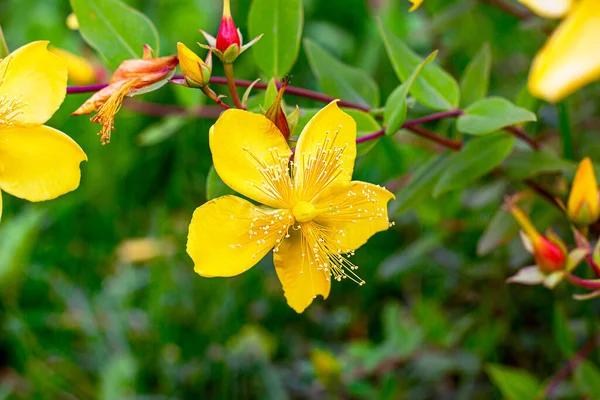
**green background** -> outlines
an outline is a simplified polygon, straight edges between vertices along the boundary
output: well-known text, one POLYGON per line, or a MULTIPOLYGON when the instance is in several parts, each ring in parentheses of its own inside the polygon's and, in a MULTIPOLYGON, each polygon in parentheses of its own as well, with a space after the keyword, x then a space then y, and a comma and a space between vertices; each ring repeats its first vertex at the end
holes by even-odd
MULTIPOLYGON (((88 96, 71 94, 49 124, 71 135, 87 153, 90 162, 82 164, 82 181, 79 190, 47 203, 31 204, 4 194, 4 213, 0 235, 0 399, 98 399, 273 398, 458 399, 520 398, 519 388, 538 385, 523 371, 515 377, 493 365, 500 364, 527 371, 541 382, 555 374, 579 346, 596 331, 598 302, 574 303, 571 287, 562 286, 552 292, 540 287, 509 286, 504 279, 531 261, 517 238, 514 223, 499 211, 505 193, 517 190, 513 183, 490 175, 466 189, 450 191, 434 199, 429 196, 407 211, 389 213, 396 224, 389 231, 377 234, 353 258, 366 285, 360 287, 348 281, 334 283, 327 302, 319 298, 300 316, 287 306, 269 256, 239 277, 208 279, 197 276, 185 251, 187 228, 194 209, 206 201, 206 179, 212 163, 206 135, 213 120, 187 119, 176 121, 141 115, 125 108, 118 114, 111 144, 101 147, 95 126, 85 117, 68 117, 88 96), (158 238, 167 248, 160 257, 134 266, 119 256, 119 245, 130 238, 158 238), (478 243, 494 214, 507 229, 506 245, 494 237, 486 255, 477 254, 478 243), (341 365, 341 376, 316 373, 310 357, 316 348, 332 353, 341 365), (143 138, 157 134, 157 143, 150 145, 143 138)), ((489 92, 522 104, 534 104, 539 122, 528 127, 559 152, 559 143, 549 132, 557 131, 557 108, 532 102, 523 94, 529 65, 553 24, 534 17, 523 22, 481 1, 426 0, 419 12, 408 14, 409 3, 398 0, 304 0, 304 36, 347 64, 366 70, 378 83, 383 100, 398 86, 374 19, 380 15, 390 29, 423 57, 440 48, 436 61, 457 79, 484 43, 489 43, 494 58, 489 92)), ((0 22, 11 50, 33 40, 46 39, 56 46, 78 53, 87 51, 79 33, 68 30, 64 22, 71 10, 67 1, 3 0, 0 4, 0 22)), ((221 4, 212 0, 126 1, 152 19, 160 34, 161 54, 174 54, 178 40, 205 56, 194 43, 202 40, 198 28, 216 34, 221 4)), ((431 156, 431 145, 405 132, 382 140, 357 162, 355 178, 398 189, 406 176, 431 156)), ((592 85, 569 99, 576 157, 600 155, 597 138, 598 85, 592 85)), ((598 392, 598 354, 592 354, 589 363, 561 385, 556 398, 576 398, 598 392)), ((205 101, 198 92, 170 85, 142 98, 152 102, 193 106, 205 101)), ((539 228, 551 225, 565 237, 569 226, 548 204, 538 200, 532 205, 539 228)), ((294 86, 320 90, 303 48, 292 72, 294 86)), ((253 80, 261 76, 249 51, 235 63, 236 77, 253 80)), ((247 39, 248 0, 232 0, 233 16, 247 39)), ((286 104, 315 108, 321 104, 286 95, 286 104)), ((449 120, 430 127, 450 135, 456 134, 449 120)), ((408 112, 414 118, 425 113, 418 105, 408 112)), ((216 63, 213 75, 223 76, 222 68, 216 63)), ((225 87, 213 87, 225 95, 225 87)))

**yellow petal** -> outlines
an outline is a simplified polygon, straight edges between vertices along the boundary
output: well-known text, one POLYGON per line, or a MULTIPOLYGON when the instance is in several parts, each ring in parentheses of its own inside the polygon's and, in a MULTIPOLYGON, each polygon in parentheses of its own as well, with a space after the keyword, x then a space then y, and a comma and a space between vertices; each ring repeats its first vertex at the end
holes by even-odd
POLYGON ((590 224, 596 221, 600 213, 600 209, 598 187, 592 163, 590 159, 586 157, 580 163, 575 176, 569 197, 567 209, 569 217, 573 222, 584 225, 590 224))
POLYGON ((287 227, 292 221, 289 211, 281 210, 266 210, 255 206, 251 203, 236 196, 224 196, 208 202, 196 209, 189 227, 187 250, 195 265, 195 272, 204 277, 226 277, 238 275, 252 267, 266 255, 285 234, 287 227))
POLYGON ((26 45, 16 50, 0 62, 0 115, 2 115, 2 98, 15 102, 19 112, 12 121, 16 124, 32 124, 39 125, 45 123, 61 105, 66 95, 67 79, 67 66, 64 60, 47 50, 48 41, 37 41, 26 45))
POLYGON ((560 18, 567 14, 571 8, 572 4, 572 0, 518 0, 518 1, 532 10, 535 13, 545 18, 560 18))
POLYGON ((274 263, 278 277, 283 287, 284 292, 288 305, 293 308, 296 312, 301 313, 311 304, 316 295, 321 295, 325 299, 328 297, 331 285, 331 278, 325 274, 324 270, 317 270, 316 265, 311 265, 309 259, 306 255, 308 251, 313 251, 302 238, 300 231, 290 230, 291 238, 284 239, 277 252, 274 252, 274 263))
POLYGON ((551 102, 557 102, 589 83, 600 77, 600 54, 597 50, 597 45, 600 34, 600 3, 596 0, 580 0, 568 16, 557 29, 534 59, 530 73, 528 84, 529 90, 534 96, 539 97, 551 102))
POLYGON ((274 208, 291 208, 289 204, 292 191, 291 183, 288 171, 288 161, 292 153, 282 135, 272 122, 262 115, 240 110, 232 110, 225 111, 210 130, 209 139, 215 170, 223 181, 234 190, 256 201, 274 208))
POLYGON ((63 59, 67 64, 69 82, 79 85, 85 85, 93 83, 96 81, 96 72, 92 63, 86 59, 78 55, 72 53, 68 51, 53 47, 51 47, 50 51, 63 59))
POLYGON ((342 252, 348 252, 356 249, 363 245, 373 234, 389 229, 389 222, 387 208, 387 202, 395 197, 391 192, 379 186, 368 183, 353 181, 349 185, 339 186, 322 193, 314 202, 317 209, 327 209, 332 211, 318 216, 314 221, 331 229, 334 241, 342 252))
POLYGON ((299 200, 310 201, 327 186, 350 182, 356 156, 356 124, 353 118, 342 111, 335 101, 327 105, 314 116, 305 127, 300 135, 296 148, 295 161, 296 168, 295 177, 299 200))
POLYGON ((423 0, 408 0, 413 4, 409 10, 409 12, 413 12, 414 11, 418 8, 420 7, 423 2, 423 0))
POLYGON ((14 126, 0 129, 0 188, 10 194, 33 202, 49 200, 74 190, 79 186, 81 175, 79 165, 82 161, 87 161, 87 157, 78 144, 65 134, 55 129, 43 126, 27 127, 14 126))

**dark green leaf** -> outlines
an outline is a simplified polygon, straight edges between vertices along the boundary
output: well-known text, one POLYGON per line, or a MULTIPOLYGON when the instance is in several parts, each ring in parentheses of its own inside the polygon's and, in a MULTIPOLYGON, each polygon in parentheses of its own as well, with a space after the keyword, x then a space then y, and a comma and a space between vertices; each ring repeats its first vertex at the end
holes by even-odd
POLYGON ((500 391, 506 400, 532 400, 536 399, 540 388, 540 384, 536 378, 526 371, 514 368, 499 365, 489 364, 486 369, 491 380, 500 391))
POLYGON ((575 337, 569 326, 569 321, 565 312, 564 307, 557 302, 554 309, 553 326, 553 330, 555 342, 558 347, 563 353, 565 357, 570 357, 576 352, 576 346, 575 337))
POLYGON ((18 294, 18 287, 17 283, 27 265, 27 260, 31 251, 34 247, 45 214, 42 211, 31 208, 12 219, 3 221, 0 227, 0 291, 4 296, 18 294))
POLYGON ((206 185, 207 201, 219 197, 227 195, 234 194, 235 192, 221 180, 214 167, 215 166, 211 166, 207 178, 206 185))
POLYGON ((268 78, 281 78, 291 70, 298 56, 303 25, 303 8, 301 0, 253 0, 248 19, 248 29, 251 38, 264 34, 260 41, 252 46, 252 51, 257 65, 268 78))
POLYGON ((461 104, 464 106, 468 105, 485 97, 487 94, 489 84, 491 67, 491 52, 489 44, 487 42, 469 63, 465 69, 460 81, 461 95, 461 104))
POLYGON ((477 244, 477 254, 480 256, 484 256, 496 249, 501 245, 505 244, 513 238, 519 233, 520 228, 514 217, 501 206, 492 218, 484 231, 477 244))
POLYGON ((136 142, 141 146, 150 146, 158 144, 166 140, 174 135, 190 121, 188 119, 180 117, 168 117, 158 122, 148 126, 141 131, 136 138, 136 142))
POLYGON ((88 44, 101 54, 110 68, 116 69, 123 60, 135 58, 141 58, 143 51, 143 45, 148 44, 158 55, 159 49, 159 37, 156 29, 151 21, 143 14, 118 0, 70 0, 71 6, 78 19, 81 34, 88 44))
POLYGON ((506 159, 503 165, 503 170, 508 177, 515 180, 521 180, 545 173, 567 172, 573 172, 577 166, 573 162, 566 160, 546 151, 531 151, 529 152, 516 152, 506 159))
POLYGON ((443 173, 434 190, 434 196, 437 196, 445 192, 463 187, 487 173, 500 164, 510 153, 513 147, 515 139, 512 135, 501 133, 497 133, 469 141, 459 153, 453 156, 446 166, 445 172, 443 173))
POLYGON ((504 127, 530 121, 535 121, 537 117, 533 113, 523 108, 516 106, 506 99, 497 97, 493 97, 478 101, 465 109, 465 114, 457 119, 457 129, 461 132, 478 135, 494 132, 504 127))
POLYGON ((389 206, 390 214, 402 212, 416 205, 430 195, 439 177, 445 168, 448 161, 448 154, 444 153, 432 157, 418 168, 414 172, 412 177, 406 186, 400 189, 396 194, 396 199, 391 202, 389 206))
POLYGON ((428 64, 434 60, 437 54, 437 51, 435 51, 416 67, 407 81, 396 88, 388 98, 385 108, 384 119, 384 123, 386 126, 386 135, 390 135, 395 134, 406 120, 407 107, 406 100, 408 94, 416 78, 417 78, 424 66, 428 64))
MULTIPOLYGON (((410 92, 419 102, 428 107, 435 110, 449 110, 457 107, 459 103, 459 88, 458 84, 454 78, 437 65, 433 64, 429 64, 423 68, 423 70, 412 86, 410 92)), ((423 60, 406 45, 402 40, 395 36, 380 21, 379 26, 390 60, 398 78, 403 82, 407 81, 410 75, 423 60)))
POLYGON ((379 89, 373 79, 365 72, 357 68, 346 65, 334 57, 314 42, 308 39, 304 39, 304 46, 311 68, 317 77, 324 92, 332 96, 356 103, 366 107, 377 107, 379 103, 379 89))
POLYGON ((596 366, 591 362, 585 359, 574 371, 574 380, 582 395, 586 396, 590 399, 600 399, 600 372, 596 366))

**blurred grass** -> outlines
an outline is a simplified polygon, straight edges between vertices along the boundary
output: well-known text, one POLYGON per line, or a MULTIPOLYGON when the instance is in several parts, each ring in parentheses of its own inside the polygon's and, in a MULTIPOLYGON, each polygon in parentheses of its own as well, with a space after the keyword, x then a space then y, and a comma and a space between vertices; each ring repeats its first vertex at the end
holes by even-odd
MULTIPOLYGON (((367 284, 361 288, 348 282, 334 284, 328 301, 318 300, 301 316, 287 306, 269 257, 243 275, 229 279, 204 279, 195 274, 185 250, 187 227, 194 209, 206 200, 206 179, 212 163, 207 138, 211 120, 189 120, 165 140, 153 146, 136 145, 138 134, 162 119, 120 111, 111 145, 102 147, 88 118, 68 116, 87 96, 73 94, 49 123, 72 136, 87 152, 90 161, 82 165, 82 185, 77 191, 50 202, 32 204, 4 195, 4 214, 0 230, 0 313, 0 399, 86 399, 273 398, 486 399, 499 397, 482 370, 488 361, 525 368, 542 379, 556 372, 564 358, 554 340, 552 330, 554 304, 562 303, 578 343, 589 333, 586 315, 598 315, 597 303, 574 304, 566 287, 551 293, 544 289, 505 286, 504 278, 527 259, 517 241, 480 259, 475 244, 502 201, 495 186, 488 181, 463 193, 456 192, 422 202, 416 209, 393 217, 397 224, 390 231, 378 234, 356 253, 354 261, 367 284), (132 238, 151 238, 167 241, 169 251, 142 264, 130 264, 118 251, 120 244, 132 238), (337 357, 344 368, 340 380, 316 380, 310 359, 311 349, 326 349, 337 357), (393 356, 393 369, 381 368, 393 356)), ((484 42, 490 42, 494 58, 490 92, 514 99, 524 85, 530 60, 545 38, 535 21, 524 24, 479 1, 428 0, 420 12, 408 15, 403 1, 390 1, 380 16, 421 55, 439 47, 438 61, 457 77, 484 42)), ((305 34, 346 62, 370 71, 386 97, 397 85, 374 23, 376 5, 386 1, 340 0, 305 0, 305 34)), ((0 21, 12 50, 32 40, 49 39, 53 45, 77 52, 85 47, 78 34, 67 29, 64 21, 71 10, 66 0, 5 0, 0 3, 0 21)), ((127 2, 146 13, 159 28, 163 53, 174 53, 177 40, 191 46, 202 38, 196 29, 217 30, 220 4, 211 0, 156 0, 127 2)), ((357 162, 356 178, 383 184, 406 174, 428 151, 386 138, 357 162)), ((581 125, 598 108, 596 84, 573 99, 574 123, 583 128, 574 144, 579 151, 598 155, 598 146, 589 138, 598 121, 581 125)), ((143 98, 160 103, 193 105, 201 101, 198 95, 170 85, 143 98)), ((294 85, 319 90, 303 51, 293 72, 294 85)), ((244 55, 236 67, 237 77, 253 79, 258 75, 250 55, 244 55)), ((248 0, 232 1, 235 17, 245 34, 248 0)), ((552 126, 557 117, 552 110, 542 113, 543 123, 552 126)), ((290 97, 287 104, 318 106, 307 101, 290 97)))

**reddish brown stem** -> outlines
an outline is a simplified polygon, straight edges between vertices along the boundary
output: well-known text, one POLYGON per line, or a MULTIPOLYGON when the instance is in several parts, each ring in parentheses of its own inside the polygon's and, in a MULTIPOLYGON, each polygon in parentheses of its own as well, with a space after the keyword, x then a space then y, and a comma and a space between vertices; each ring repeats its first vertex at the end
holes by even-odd
POLYGON ((229 63, 224 63, 223 65, 226 77, 227 84, 232 97, 233 101, 237 109, 245 109, 241 102, 236 88, 236 82, 234 78, 233 68, 233 64, 229 63))
POLYGON ((600 280, 596 281, 589 280, 578 277, 569 273, 569 274, 566 275, 567 279, 573 284, 579 287, 592 290, 599 290, 600 288, 600 280))
POLYGON ((537 151, 541 150, 541 145, 533 138, 528 135, 523 128, 515 126, 509 126, 504 129, 511 133, 515 136, 527 143, 533 149, 537 151))
POLYGON ((593 255, 588 253, 586 256, 586 260, 597 276, 600 277, 600 268, 593 259, 593 255))
POLYGON ((462 147, 462 143, 463 142, 443 137, 438 135, 433 132, 418 126, 408 126, 407 129, 416 134, 422 137, 429 139, 446 147, 455 150, 460 150, 462 147))
POLYGON ((546 387, 544 394, 544 398, 550 398, 556 388, 575 368, 589 356, 598 345, 600 341, 600 335, 596 334, 560 369, 554 376, 553 376, 546 387))

